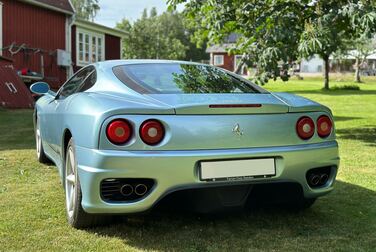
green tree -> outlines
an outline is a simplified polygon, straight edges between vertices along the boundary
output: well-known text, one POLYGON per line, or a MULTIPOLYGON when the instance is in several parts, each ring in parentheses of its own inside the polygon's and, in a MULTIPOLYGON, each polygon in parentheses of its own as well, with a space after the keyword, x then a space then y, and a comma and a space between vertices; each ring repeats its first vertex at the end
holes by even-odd
POLYGON ((376 52, 376 40, 365 35, 360 37, 354 41, 350 41, 348 42, 349 54, 355 58, 355 70, 354 81, 359 83, 363 82, 361 81, 360 72, 361 68, 365 65, 368 56, 376 52))
POLYGON ((72 3, 75 9, 76 13, 77 16, 83 19, 93 21, 97 13, 100 9, 100 7, 98 3, 99 0, 72 0, 72 3))
POLYGON ((376 23, 376 9, 373 1, 355 1, 333 0, 325 1, 313 1, 310 5, 310 10, 306 13, 304 21, 305 25, 304 31, 300 37, 299 52, 304 57, 308 57, 317 54, 324 60, 324 88, 329 90, 329 73, 330 69, 329 62, 329 57, 337 51, 343 51, 343 48, 346 48, 349 40, 353 43, 361 37, 363 33, 368 33, 373 30, 376 23), (367 6, 362 4, 367 4, 367 6))
POLYGON ((127 19, 123 19, 116 27, 122 30, 127 31, 128 35, 123 42, 123 58, 140 59, 169 59, 192 60, 200 60, 204 57, 207 58, 208 56, 202 48, 197 48, 195 44, 190 41, 190 37, 192 30, 185 25, 183 15, 176 12, 165 12, 160 15, 159 16, 155 8, 151 8, 149 15, 147 10, 145 9, 140 19, 136 20, 133 24, 127 19))
POLYGON ((177 4, 186 2, 184 14, 199 24, 199 28, 195 33, 196 42, 208 39, 209 43, 221 43, 226 36, 233 32, 240 34, 240 38, 234 47, 228 53, 244 54, 243 60, 250 64, 257 66, 257 79, 262 83, 272 78, 282 77, 285 81, 287 78, 286 73, 291 63, 302 57, 309 57, 317 53, 325 60, 325 88, 329 88, 329 56, 343 46, 345 40, 356 38, 360 31, 370 31, 376 29, 376 12, 375 1, 371 0, 269 0, 213 0, 209 1, 193 0, 167 0, 172 10, 177 4))

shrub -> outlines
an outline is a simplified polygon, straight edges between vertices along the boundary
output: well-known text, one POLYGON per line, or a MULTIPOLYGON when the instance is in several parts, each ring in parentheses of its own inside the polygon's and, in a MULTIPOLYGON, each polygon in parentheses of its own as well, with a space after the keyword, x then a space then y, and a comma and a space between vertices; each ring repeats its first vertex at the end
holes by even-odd
POLYGON ((333 90, 354 90, 359 91, 360 89, 361 88, 357 85, 343 85, 341 86, 334 86, 330 89, 333 90))

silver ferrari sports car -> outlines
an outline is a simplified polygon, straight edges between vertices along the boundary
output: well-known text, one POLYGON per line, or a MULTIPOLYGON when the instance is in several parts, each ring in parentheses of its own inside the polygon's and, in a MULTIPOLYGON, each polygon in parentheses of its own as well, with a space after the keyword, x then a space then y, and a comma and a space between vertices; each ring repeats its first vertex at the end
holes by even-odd
POLYGON ((145 60, 119 60, 96 63, 86 66, 73 75, 56 93, 50 90, 47 83, 39 82, 31 85, 31 91, 42 96, 36 103, 34 118, 37 156, 40 162, 52 162, 56 164, 65 190, 67 215, 69 224, 77 228, 95 225, 102 214, 127 214, 144 212, 151 209, 162 201, 174 197, 198 211, 209 212, 224 209, 245 207, 257 199, 291 203, 299 208, 311 207, 317 197, 324 195, 332 190, 339 163, 338 146, 336 141, 332 113, 327 107, 302 97, 286 93, 271 93, 243 78, 225 70, 208 65, 177 61, 145 60))

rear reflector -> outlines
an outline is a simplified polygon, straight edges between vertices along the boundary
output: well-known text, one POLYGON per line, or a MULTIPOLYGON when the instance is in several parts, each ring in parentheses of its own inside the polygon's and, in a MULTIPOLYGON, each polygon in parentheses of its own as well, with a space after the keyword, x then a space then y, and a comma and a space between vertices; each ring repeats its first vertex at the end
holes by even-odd
POLYGON ((163 140, 165 133, 165 131, 163 125, 159 121, 152 119, 150 120, 144 121, 140 127, 140 136, 143 142, 149 145, 155 145, 159 143, 163 140))
POLYGON ((297 121, 296 128, 297 133, 300 138, 304 140, 310 139, 314 134, 315 128, 314 121, 309 117, 306 116, 302 117, 297 121))
POLYGON ((116 145, 125 144, 130 138, 132 134, 132 128, 129 122, 125 120, 121 119, 116 119, 109 123, 106 130, 106 134, 109 141, 116 145))
POLYGON ((332 128, 333 125, 331 120, 328 116, 324 115, 322 116, 320 116, 317 121, 317 132, 319 136, 323 138, 327 137, 331 134, 332 128))
POLYGON ((258 107, 262 107, 262 104, 213 104, 208 106, 210 107, 208 108, 245 108, 249 107, 253 108, 258 107))

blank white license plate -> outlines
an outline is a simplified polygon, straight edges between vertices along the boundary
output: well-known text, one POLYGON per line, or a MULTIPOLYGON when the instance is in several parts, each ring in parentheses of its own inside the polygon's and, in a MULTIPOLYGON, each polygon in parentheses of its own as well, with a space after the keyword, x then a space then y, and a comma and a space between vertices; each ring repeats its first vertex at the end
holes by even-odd
POLYGON ((264 177, 268 177, 272 176, 276 174, 275 163, 274 158, 266 158, 262 159, 255 159, 239 160, 217 161, 201 162, 200 173, 200 179, 203 180, 219 181, 222 180, 241 180, 253 178, 264 177))

